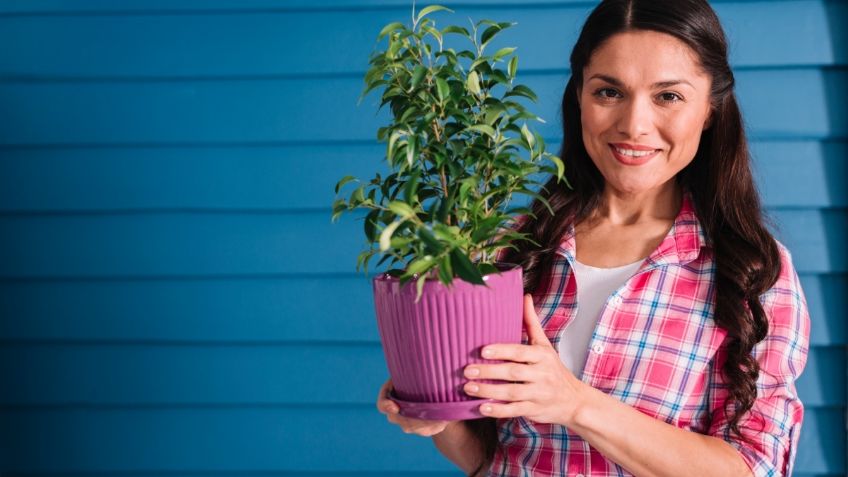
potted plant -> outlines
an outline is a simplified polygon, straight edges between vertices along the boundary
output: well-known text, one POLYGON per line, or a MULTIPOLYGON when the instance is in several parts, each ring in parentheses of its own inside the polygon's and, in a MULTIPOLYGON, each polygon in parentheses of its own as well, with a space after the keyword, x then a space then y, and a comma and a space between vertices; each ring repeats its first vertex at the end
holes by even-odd
POLYGON ((479 347, 494 342, 521 343, 523 287, 521 266, 498 262, 498 254, 518 240, 529 240, 528 234, 518 233, 514 227, 520 217, 533 214, 527 207, 509 203, 518 195, 542 199, 533 188, 544 183, 533 178, 550 172, 563 180, 564 166, 558 157, 546 152, 543 138, 525 123, 531 120, 543 121, 516 100, 522 97, 534 102, 538 99, 529 87, 515 83, 518 59, 514 47, 501 48, 489 56, 485 49, 497 34, 516 23, 481 20, 468 29, 454 25, 438 30, 428 14, 449 8, 438 5, 427 6, 416 15, 414 4, 411 27, 395 21, 381 30, 376 41, 388 38, 388 48, 372 53, 360 100, 374 89, 382 89, 382 101, 378 110, 388 103, 392 114, 391 123, 377 130, 378 141, 386 143, 386 158, 391 173, 384 178, 378 173, 368 184, 348 175, 336 183, 332 220, 353 209, 365 210, 364 232, 369 248, 359 255, 356 266, 367 274, 369 259, 380 254, 379 266, 387 263, 388 271, 372 278, 379 332, 401 415, 434 419, 472 419, 482 416, 476 411, 482 401, 462 393, 463 369, 470 362, 480 362, 479 347), (447 35, 457 35, 469 41, 474 49, 458 51, 443 45, 447 35), (346 197, 337 198, 346 184, 357 185, 346 197))

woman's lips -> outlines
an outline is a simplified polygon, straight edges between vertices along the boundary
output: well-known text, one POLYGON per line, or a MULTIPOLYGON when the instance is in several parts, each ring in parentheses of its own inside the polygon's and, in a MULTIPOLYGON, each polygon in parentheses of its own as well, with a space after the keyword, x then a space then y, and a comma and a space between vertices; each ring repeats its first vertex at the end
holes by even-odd
POLYGON ((620 163, 627 165, 636 166, 641 165, 646 163, 656 156, 661 150, 656 150, 652 153, 639 157, 630 156, 628 155, 620 154, 614 146, 609 145, 613 155, 620 163))

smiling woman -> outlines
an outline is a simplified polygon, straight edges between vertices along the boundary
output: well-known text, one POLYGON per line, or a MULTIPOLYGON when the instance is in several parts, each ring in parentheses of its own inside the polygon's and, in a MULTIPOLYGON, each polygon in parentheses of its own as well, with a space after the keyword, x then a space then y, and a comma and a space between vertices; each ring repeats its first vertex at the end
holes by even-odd
POLYGON ((561 153, 573 190, 551 179, 542 194, 557 214, 550 216, 541 200, 533 202, 533 218, 521 222, 518 232, 531 234, 535 244, 522 242, 501 259, 524 267, 526 340, 519 344, 494 343, 484 348, 498 364, 475 364, 466 369, 467 394, 502 401, 481 409, 487 420, 442 424, 433 438, 439 450, 471 475, 504 476, 534 475, 765 476, 791 475, 805 409, 793 384, 806 366, 811 322, 790 252, 767 231, 752 175, 743 122, 735 96, 724 31, 714 11, 705 0, 602 0, 588 17, 570 57, 572 74, 562 98, 563 142, 561 153), (506 384, 483 383, 489 379, 509 380, 506 384))
POLYGON ((593 54, 584 74, 587 80, 576 88, 581 113, 582 137, 587 152, 604 177, 609 188, 618 196, 631 195, 665 185, 695 158, 703 129, 707 127, 711 110, 710 97, 711 78, 700 66, 696 55, 685 43, 670 35, 650 30, 635 30, 615 35, 602 44, 593 54))

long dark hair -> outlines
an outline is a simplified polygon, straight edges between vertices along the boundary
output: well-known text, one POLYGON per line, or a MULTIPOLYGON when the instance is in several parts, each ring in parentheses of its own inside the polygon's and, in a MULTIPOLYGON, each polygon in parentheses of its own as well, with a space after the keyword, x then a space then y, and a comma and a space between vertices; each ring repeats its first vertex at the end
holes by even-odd
MULTIPOLYGON (((743 121, 734 93, 735 80, 729 64, 726 39, 717 15, 705 0, 603 0, 589 15, 570 56, 571 75, 562 98, 563 141, 559 155, 565 162, 571 190, 552 177, 541 192, 555 210, 553 216, 538 199, 531 206, 535 219, 525 221, 518 230, 529 234, 541 247, 525 241, 514 244, 519 248, 505 253, 502 261, 521 264, 523 268, 525 294, 547 285, 541 281, 568 227, 588 217, 599 204, 604 186, 604 178, 587 153, 582 138, 580 108, 577 99, 577 88, 583 83, 583 71, 595 50, 614 34, 636 30, 650 30, 671 35, 686 44, 696 53, 702 67, 712 79, 710 123, 702 133, 699 148, 692 162, 676 176, 678 184, 691 192, 697 215, 712 247, 716 266, 714 320, 719 327, 727 331, 726 344, 727 357, 722 369, 731 396, 725 406, 735 405, 728 418, 730 432, 747 441, 738 428, 739 421, 752 407, 757 394, 758 363, 751 354, 753 347, 767 336, 768 321, 758 297, 775 284, 780 271, 780 258, 777 244, 767 228, 752 174, 743 121)), ((469 475, 474 475, 492 460, 498 444, 494 418, 467 421, 472 431, 483 442, 485 461, 469 475)))

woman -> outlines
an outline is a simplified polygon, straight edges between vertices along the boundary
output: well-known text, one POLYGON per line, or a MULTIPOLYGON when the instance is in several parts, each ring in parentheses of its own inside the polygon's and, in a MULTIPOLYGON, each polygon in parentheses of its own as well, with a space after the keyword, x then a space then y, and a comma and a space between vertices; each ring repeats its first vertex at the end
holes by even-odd
POLYGON ((509 476, 530 475, 755 476, 790 475, 804 412, 793 383, 805 367, 809 343, 809 320, 806 303, 788 252, 766 229, 752 177, 742 119, 735 99, 724 34, 715 13, 704 0, 604 0, 588 17, 570 59, 572 72, 562 102, 564 140, 560 156, 566 161, 573 190, 551 179, 544 194, 557 213, 552 217, 539 202, 533 204, 535 218, 519 225, 543 247, 522 243, 501 258, 524 267, 526 340, 521 344, 493 344, 483 349, 484 357, 507 362, 466 367, 466 393, 503 402, 480 407, 485 419, 464 422, 422 421, 399 416, 397 405, 385 397, 390 381, 379 391, 378 408, 405 431, 433 437, 436 448, 470 475, 509 476), (500 384, 476 383, 480 379, 505 380, 500 384))

